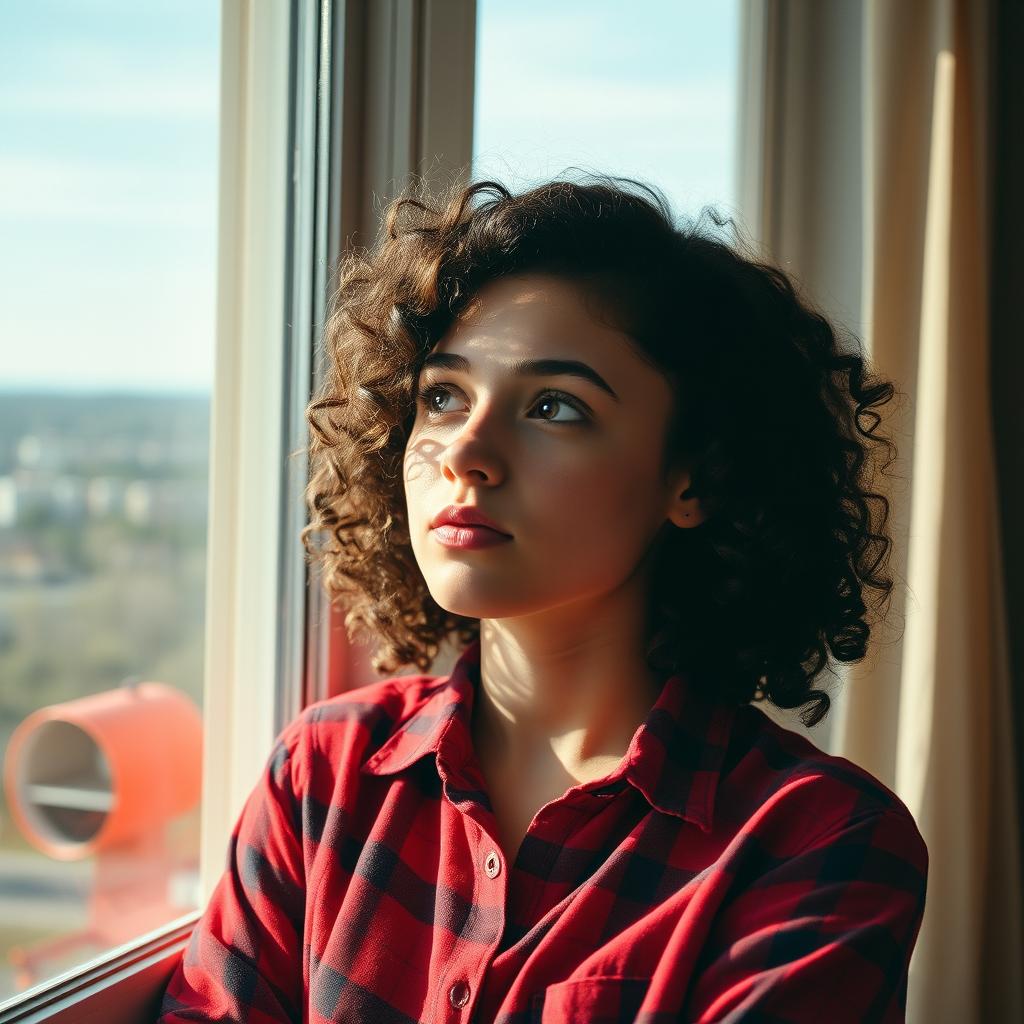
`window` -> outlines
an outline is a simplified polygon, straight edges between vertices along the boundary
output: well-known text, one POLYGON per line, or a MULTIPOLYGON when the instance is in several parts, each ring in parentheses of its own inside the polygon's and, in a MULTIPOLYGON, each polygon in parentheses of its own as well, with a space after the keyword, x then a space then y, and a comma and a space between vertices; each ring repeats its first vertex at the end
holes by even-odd
POLYGON ((657 0, 625 10, 620 4, 576 0, 555 4, 526 0, 512 4, 496 0, 478 0, 472 177, 494 177, 518 190, 574 167, 638 178, 662 188, 677 214, 695 215, 704 203, 713 203, 725 214, 732 214, 736 203, 736 156, 740 11, 738 0, 711 4, 694 0, 657 0))
POLYGON ((0 808, 0 1002, 195 909, 199 899, 199 842, 210 409, 214 365, 220 33, 220 6, 202 1, 149 4, 41 2, 5 5, 0 13, 0 429, 0 746, 4 754, 5 797, 0 808))

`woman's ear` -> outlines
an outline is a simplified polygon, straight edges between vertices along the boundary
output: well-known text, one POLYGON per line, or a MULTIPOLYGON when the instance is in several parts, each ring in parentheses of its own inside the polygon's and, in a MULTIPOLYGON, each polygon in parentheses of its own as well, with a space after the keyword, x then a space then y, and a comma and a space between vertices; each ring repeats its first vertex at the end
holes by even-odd
POLYGON ((686 528, 698 525, 706 519, 706 513, 699 498, 690 493, 690 476, 688 472, 683 472, 677 475, 670 499, 670 503, 667 515, 669 520, 679 527, 686 528))

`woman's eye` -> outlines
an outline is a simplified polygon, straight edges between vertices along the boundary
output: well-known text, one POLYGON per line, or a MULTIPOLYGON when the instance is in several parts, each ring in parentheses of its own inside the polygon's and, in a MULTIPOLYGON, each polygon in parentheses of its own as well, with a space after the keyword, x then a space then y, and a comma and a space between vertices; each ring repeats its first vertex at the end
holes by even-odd
POLYGON ((561 419, 555 419, 544 416, 539 418, 547 419, 551 422, 560 422, 567 423, 584 422, 587 418, 581 406, 569 396, 557 391, 545 391, 535 404, 534 408, 555 406, 572 410, 579 414, 577 418, 561 419))
POLYGON ((421 388, 418 393, 419 402, 424 405, 428 415, 437 415, 450 410, 439 408, 435 403, 435 398, 439 397, 443 398, 447 397, 451 397, 451 392, 446 388, 436 385, 421 388))
MULTIPOLYGON (((552 416, 542 415, 538 418, 557 423, 574 423, 586 421, 587 415, 581 404, 570 395, 556 390, 545 390, 539 397, 532 408, 552 407, 569 408, 579 414, 577 418, 557 419, 552 416)), ((442 400, 452 397, 452 391, 443 385, 429 385, 418 390, 418 399, 425 409, 428 416, 438 416, 453 410, 446 407, 438 407, 437 398, 442 400)))

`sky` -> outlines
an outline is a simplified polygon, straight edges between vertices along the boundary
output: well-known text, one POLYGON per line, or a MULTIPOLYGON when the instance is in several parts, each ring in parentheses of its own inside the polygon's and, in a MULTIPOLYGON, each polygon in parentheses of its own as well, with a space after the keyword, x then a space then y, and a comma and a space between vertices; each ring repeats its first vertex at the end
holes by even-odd
MULTIPOLYGON (((0 389, 209 392, 212 382, 215 334, 220 5, 219 0, 35 0, 0 4, 0 389)), ((693 215, 704 202, 733 214, 740 0, 562 0, 479 0, 473 176, 497 177, 515 191, 572 168, 627 175, 662 188, 677 214, 693 215)))
POLYGON ((739 0, 562 0, 478 0, 473 176, 496 176, 504 183, 522 189, 570 168, 629 176, 660 187, 679 215, 695 215, 703 203, 712 203, 727 214, 735 213, 735 148, 739 47, 739 0))

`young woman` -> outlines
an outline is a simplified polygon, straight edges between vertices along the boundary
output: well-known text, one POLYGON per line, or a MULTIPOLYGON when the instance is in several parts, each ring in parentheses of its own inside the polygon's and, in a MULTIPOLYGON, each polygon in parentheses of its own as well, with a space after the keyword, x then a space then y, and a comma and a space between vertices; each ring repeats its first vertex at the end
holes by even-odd
POLYGON ((886 499, 871 490, 877 452, 894 449, 875 429, 894 386, 869 375, 856 346, 798 294, 787 274, 724 240, 705 220, 677 225, 662 195, 630 178, 555 181, 518 195, 486 180, 433 200, 416 190, 392 202, 377 246, 348 253, 325 338, 332 365, 324 390, 311 405, 311 522, 303 537, 352 633, 376 645, 374 668, 389 677, 310 706, 282 732, 233 832, 226 870, 167 989, 160 1020, 407 1022, 895 1022, 904 1020, 908 964, 923 916, 928 851, 906 805, 874 776, 775 723, 757 704, 800 709, 808 726, 827 715, 830 693, 813 685, 830 661, 860 660, 890 592, 886 499), (458 645, 450 674, 428 674, 445 640, 458 645), (869 615, 867 590, 882 595, 869 615))

